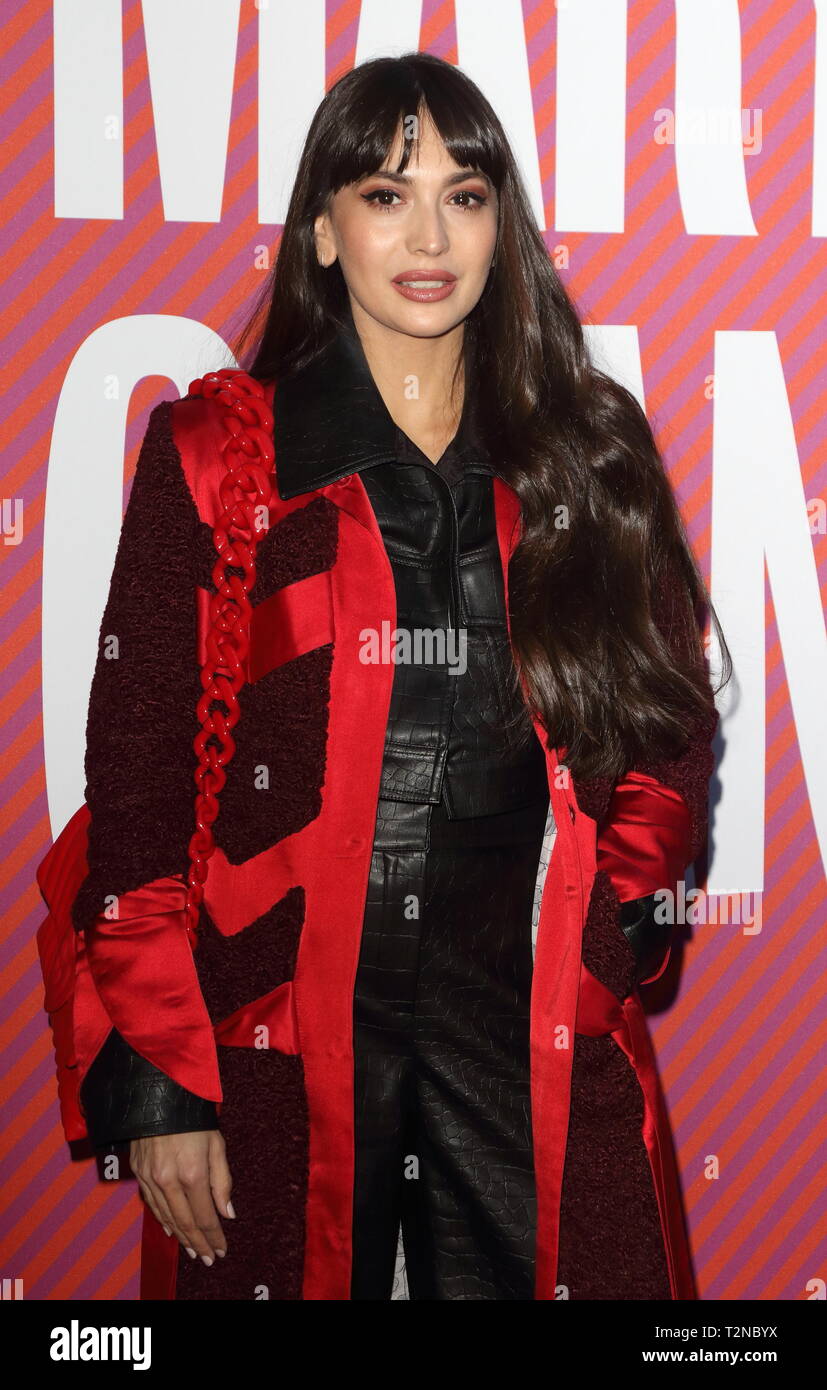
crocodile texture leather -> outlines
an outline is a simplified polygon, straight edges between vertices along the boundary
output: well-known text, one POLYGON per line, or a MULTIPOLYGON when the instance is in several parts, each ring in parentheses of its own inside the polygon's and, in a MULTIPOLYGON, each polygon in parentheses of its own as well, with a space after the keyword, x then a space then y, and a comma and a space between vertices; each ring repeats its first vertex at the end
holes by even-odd
POLYGON ((104 1148, 136 1138, 213 1129, 218 1128, 216 1104, 187 1091, 132 1048, 114 1027, 91 1065, 80 1088, 80 1098, 92 1143, 95 1148, 104 1148))
POLYGON ((395 666, 380 788, 382 799, 423 803, 444 800, 450 818, 467 818, 515 809, 548 796, 544 755, 516 686, 506 623, 502 574, 497 544, 491 468, 458 437, 435 466, 401 431, 397 431, 397 462, 368 465, 360 471, 391 562, 397 597, 396 629, 409 633, 445 633, 446 646, 423 647, 414 660, 403 661, 395 666), (460 638, 450 646, 449 623, 460 638))
POLYGON ((532 968, 531 923, 533 894, 546 819, 545 803, 493 816, 451 821, 444 804, 400 805, 380 800, 354 1000, 356 1157, 351 1295, 354 1300, 387 1300, 391 1296, 400 1220, 411 1300, 533 1300, 536 1203, 530 1119, 529 1020, 532 968))

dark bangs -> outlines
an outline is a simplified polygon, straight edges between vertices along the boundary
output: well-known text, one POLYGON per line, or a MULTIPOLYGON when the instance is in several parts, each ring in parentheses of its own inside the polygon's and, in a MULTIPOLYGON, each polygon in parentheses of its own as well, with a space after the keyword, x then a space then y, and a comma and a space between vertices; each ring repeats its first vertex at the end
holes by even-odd
POLYGON ((463 75, 455 69, 447 82, 443 63, 420 53, 410 56, 412 60, 378 60, 370 66, 370 73, 358 68, 339 82, 336 118, 315 147, 321 165, 315 172, 315 186, 322 198, 318 211, 322 210, 329 196, 386 166, 401 129, 404 149, 394 171, 402 174, 418 153, 418 128, 429 116, 455 164, 486 174, 499 193, 506 175, 506 153, 497 140, 494 123, 480 120, 479 91, 463 83, 463 75))

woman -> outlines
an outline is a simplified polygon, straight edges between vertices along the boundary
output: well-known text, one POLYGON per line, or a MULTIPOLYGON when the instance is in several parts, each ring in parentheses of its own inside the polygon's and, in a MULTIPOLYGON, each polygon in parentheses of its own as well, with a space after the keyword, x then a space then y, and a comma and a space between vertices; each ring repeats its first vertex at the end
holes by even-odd
POLYGON ((237 347, 247 349, 250 372, 197 382, 183 401, 156 407, 143 444, 104 614, 88 724, 89 871, 72 909, 99 1012, 79 1015, 80 1097, 96 1145, 125 1141, 146 1202, 141 1297, 389 1299, 400 1224, 411 1299, 690 1298, 695 1296, 669 1130, 636 986, 665 970, 673 928, 660 922, 654 893, 673 888, 704 845, 716 714, 697 623, 706 595, 648 425, 634 398, 588 363, 580 325, 539 236, 500 123, 478 89, 456 68, 421 53, 364 64, 338 82, 318 108, 302 156, 272 283, 237 347), (248 657, 192 952, 181 922, 192 830, 193 742, 209 727, 199 677, 209 656, 204 614, 215 591, 216 472, 226 445, 264 460, 274 428, 275 485, 257 553, 248 657), (532 901, 546 828, 557 829, 532 949, 532 901))

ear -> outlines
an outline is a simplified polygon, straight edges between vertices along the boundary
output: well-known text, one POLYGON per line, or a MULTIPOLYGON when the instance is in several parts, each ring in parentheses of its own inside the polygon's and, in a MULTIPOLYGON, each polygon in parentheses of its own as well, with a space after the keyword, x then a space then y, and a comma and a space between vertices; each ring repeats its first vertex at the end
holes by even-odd
POLYGON ((314 234, 317 258, 321 266, 327 267, 333 264, 337 257, 337 252, 330 218, 328 212, 322 212, 316 219, 314 225, 314 234))

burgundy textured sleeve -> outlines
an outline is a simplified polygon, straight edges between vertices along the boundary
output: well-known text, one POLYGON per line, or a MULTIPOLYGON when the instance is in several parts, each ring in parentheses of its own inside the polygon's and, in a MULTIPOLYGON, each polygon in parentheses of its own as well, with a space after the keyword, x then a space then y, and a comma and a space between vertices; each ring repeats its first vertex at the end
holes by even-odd
POLYGON ((198 672, 194 569, 200 520, 185 479, 172 432, 172 402, 162 402, 150 414, 122 527, 101 628, 87 722, 86 799, 91 815, 87 856, 89 871, 73 905, 75 929, 86 929, 112 898, 161 877, 188 874, 188 844, 194 828, 196 705, 201 692, 198 672))
MULTIPOLYGON (((86 799, 91 815, 87 851, 88 873, 72 906, 75 929, 86 932, 89 957, 94 961, 98 919, 103 926, 106 908, 117 898, 117 925, 128 929, 146 911, 139 890, 145 885, 168 879, 169 910, 183 918, 181 879, 187 881, 189 841, 194 829, 196 705, 199 695, 194 569, 201 522, 185 479, 173 435, 171 402, 162 402, 150 414, 122 527, 101 628, 87 722, 86 799)), ((85 1078, 80 1094, 89 1131, 97 1147, 150 1135, 218 1127, 215 1103, 186 1090, 158 1069, 113 1028, 85 1078)), ((155 885, 155 910, 164 910, 163 887, 155 885)), ((141 1045, 151 1045, 153 1023, 148 1021, 141 1045)), ((127 931, 122 950, 139 949, 127 931)), ((109 1012, 118 993, 103 998, 109 1012)), ((158 1005, 158 1027, 164 1024, 163 1006, 158 1005)))

